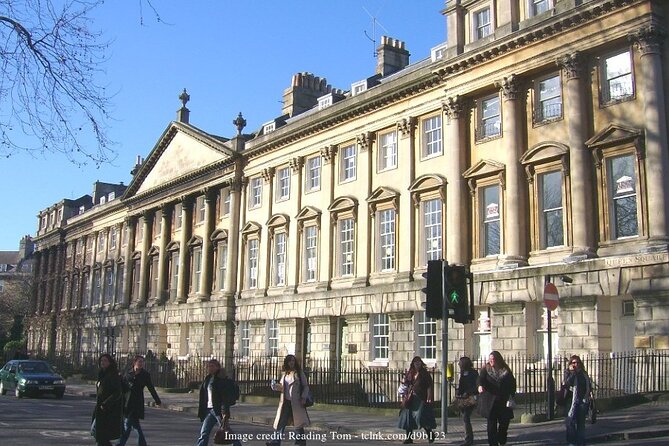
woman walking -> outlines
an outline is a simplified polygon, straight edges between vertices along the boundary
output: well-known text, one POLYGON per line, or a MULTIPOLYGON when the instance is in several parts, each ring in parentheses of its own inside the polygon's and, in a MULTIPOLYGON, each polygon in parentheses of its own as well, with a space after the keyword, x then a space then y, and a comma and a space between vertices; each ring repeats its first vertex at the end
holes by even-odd
POLYGON ((207 446, 211 432, 215 425, 223 426, 223 416, 228 416, 229 412, 229 406, 225 403, 226 397, 224 394, 224 384, 221 376, 221 366, 219 361, 215 359, 210 359, 207 364, 207 374, 200 388, 199 395, 198 416, 202 422, 200 433, 195 446, 207 446))
POLYGON ((112 446, 111 440, 119 439, 121 434, 122 416, 122 389, 121 380, 115 360, 108 354, 104 354, 99 357, 98 363, 99 367, 98 378, 96 386, 96 404, 93 414, 94 432, 92 432, 98 446, 112 446))
POLYGON ((152 382, 150 373, 144 369, 145 361, 143 356, 139 355, 134 358, 132 369, 124 376, 123 384, 126 389, 126 399, 124 407, 124 421, 123 430, 120 441, 117 446, 125 446, 126 443, 133 429, 137 430, 138 436, 138 446, 148 446, 140 424, 140 419, 144 419, 144 387, 148 388, 156 404, 161 406, 161 401, 152 382))
POLYGON ((284 358, 283 367, 283 374, 279 383, 272 382, 272 390, 281 392, 279 404, 273 426, 275 430, 272 441, 266 443, 267 446, 279 446, 284 435, 285 427, 292 424, 296 429, 295 442, 296 445, 306 445, 306 441, 304 428, 310 424, 310 420, 305 405, 309 391, 309 387, 306 377, 300 368, 298 361, 294 355, 289 354, 284 358))
POLYGON ((473 445, 473 430, 471 422, 471 416, 476 406, 476 400, 478 392, 477 388, 477 384, 479 376, 478 372, 474 369, 472 361, 469 357, 464 356, 459 359, 460 376, 456 393, 456 397, 459 402, 460 410, 463 416, 463 420, 465 431, 465 435, 464 442, 459 446, 469 446, 473 445))
POLYGON ((413 430, 423 428, 427 433, 429 443, 433 443, 435 439, 433 429, 436 429, 436 421, 432 405, 434 398, 434 391, 433 380, 420 356, 415 356, 412 360, 410 366, 405 375, 403 383, 407 390, 403 394, 402 410, 400 412, 400 418, 398 423, 398 427, 405 430, 406 434, 406 438, 403 443, 408 444, 413 443, 413 430))
POLYGON ((513 411, 513 405, 510 401, 516 392, 516 381, 512 372, 498 351, 492 351, 489 356, 488 364, 482 368, 479 374, 479 410, 481 415, 487 419, 487 434, 489 446, 504 446, 507 441, 508 429, 510 421, 514 416, 513 411))
POLYGON ((567 372, 564 379, 563 385, 571 389, 571 400, 566 400, 567 412, 565 420, 566 428, 566 439, 570 446, 581 446, 585 445, 585 420, 589 406, 589 399, 591 391, 590 381, 581 359, 578 355, 571 356, 567 372))

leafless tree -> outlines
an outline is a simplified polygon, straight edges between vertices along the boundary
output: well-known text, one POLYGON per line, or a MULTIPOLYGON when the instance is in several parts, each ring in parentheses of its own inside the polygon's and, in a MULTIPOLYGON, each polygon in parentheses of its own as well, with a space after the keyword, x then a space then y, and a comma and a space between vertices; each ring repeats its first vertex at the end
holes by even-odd
POLYGON ((110 96, 103 86, 99 85, 97 77, 105 60, 105 53, 108 43, 101 40, 101 34, 91 29, 91 11, 101 4, 103 0, 67 0, 63 2, 48 0, 0 0, 0 155, 8 157, 24 151, 34 154, 62 153, 71 161, 78 164, 92 162, 98 164, 110 161, 115 156, 105 132, 110 96), (86 145, 84 137, 93 134, 96 143, 93 148, 86 145))

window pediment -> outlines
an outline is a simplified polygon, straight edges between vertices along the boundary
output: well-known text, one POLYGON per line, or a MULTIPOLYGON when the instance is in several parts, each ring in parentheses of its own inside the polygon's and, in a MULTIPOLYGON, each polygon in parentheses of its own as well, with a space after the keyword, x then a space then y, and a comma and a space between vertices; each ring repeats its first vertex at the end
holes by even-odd
POLYGON ((505 164, 496 161, 484 159, 480 161, 463 173, 464 178, 468 179, 468 185, 472 194, 476 191, 476 182, 483 178, 497 177, 503 189, 505 186, 505 164))
POLYGON ((631 143, 639 144, 643 131, 640 129, 612 123, 585 142, 586 146, 591 149, 598 149, 614 146, 618 146, 631 143))
POLYGON ((201 246, 202 244, 202 238, 199 236, 194 236, 190 238, 187 244, 187 246, 192 247, 197 246, 201 246))
POLYGON ((228 236, 228 231, 224 229, 218 229, 212 233, 210 240, 215 242, 219 242, 225 240, 227 240, 228 236))
POLYGON ((341 197, 334 200, 332 204, 328 207, 328 211, 332 213, 339 213, 352 210, 357 208, 358 202, 356 198, 350 197, 341 197))
POLYGON ((112 268, 114 263, 115 262, 111 259, 107 259, 103 264, 103 267, 106 269, 112 268))
POLYGON ((290 219, 290 217, 285 214, 275 214, 267 221, 267 225, 270 229, 271 228, 283 227, 282 226, 288 227, 290 219))
POLYGON ((179 250, 180 248, 180 243, 177 241, 173 241, 168 244, 166 249, 167 249, 168 252, 174 252, 179 250))
POLYGON ((160 252, 160 249, 156 246, 152 246, 149 251, 148 254, 149 258, 150 257, 158 256, 160 252))
POLYGON ((408 189, 414 198, 414 203, 417 203, 420 199, 420 195, 434 191, 438 191, 441 198, 444 202, 446 199, 446 190, 447 180, 440 175, 434 174, 426 174, 415 179, 408 189))
POLYGON ((255 234, 259 234, 261 230, 261 225, 255 222, 251 221, 248 221, 242 229, 241 232, 244 235, 255 234))
POLYGON ((322 212, 318 209, 314 207, 310 206, 306 206, 297 214, 296 219, 299 222, 303 222, 306 220, 311 220, 315 219, 319 220, 322 212))
POLYGON ((141 258, 141 251, 137 251, 133 253, 132 258, 134 260, 140 260, 141 258))
POLYGON ((561 158, 568 154, 569 149, 566 145, 556 142, 549 141, 538 144, 527 150, 520 160, 521 164, 536 164, 561 158))
POLYGON ((380 203, 388 202, 392 202, 393 205, 397 210, 400 193, 392 188, 384 187, 378 187, 367 199, 368 204, 372 210, 380 203))

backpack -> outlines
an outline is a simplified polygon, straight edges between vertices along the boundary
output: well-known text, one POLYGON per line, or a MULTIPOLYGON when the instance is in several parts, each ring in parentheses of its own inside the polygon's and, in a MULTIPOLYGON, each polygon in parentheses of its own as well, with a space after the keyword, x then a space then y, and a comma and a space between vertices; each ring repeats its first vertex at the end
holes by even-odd
POLYGON ((240 397, 240 390, 239 385, 232 379, 227 377, 223 379, 223 399, 228 406, 232 406, 236 404, 236 403, 240 397))

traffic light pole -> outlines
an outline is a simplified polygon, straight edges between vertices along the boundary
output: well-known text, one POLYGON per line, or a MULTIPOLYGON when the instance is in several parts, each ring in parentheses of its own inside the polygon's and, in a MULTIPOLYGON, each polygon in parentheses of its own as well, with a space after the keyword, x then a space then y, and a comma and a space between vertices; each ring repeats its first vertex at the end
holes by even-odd
MULTIPOLYGON (((448 383, 447 376, 448 354, 448 298, 446 295, 446 279, 442 281, 442 352, 441 365, 442 375, 441 398, 441 430, 444 434, 447 433, 448 407, 448 383)), ((445 274, 443 274, 448 265, 448 261, 442 261, 442 276, 445 279, 445 274)))

